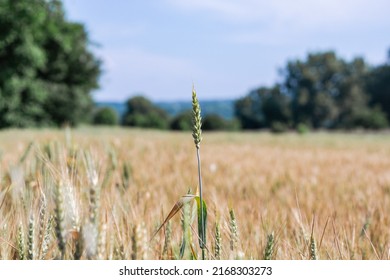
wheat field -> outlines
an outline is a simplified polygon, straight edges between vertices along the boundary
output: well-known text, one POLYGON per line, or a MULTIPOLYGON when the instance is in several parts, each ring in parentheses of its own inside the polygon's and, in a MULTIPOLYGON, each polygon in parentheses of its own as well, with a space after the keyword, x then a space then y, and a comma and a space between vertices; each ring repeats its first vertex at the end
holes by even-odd
MULTIPOLYGON (((197 224, 191 207, 185 207, 153 237, 176 201, 190 191, 194 194, 198 183, 196 154, 191 132, 170 132, 114 128, 85 128, 70 130, 5 130, 0 132, 0 259, 199 259, 197 224)), ((264 132, 204 133, 201 148, 203 184, 203 196, 208 208, 206 259, 390 259, 390 134, 377 134, 315 133, 300 135, 291 133, 275 135, 264 132)))

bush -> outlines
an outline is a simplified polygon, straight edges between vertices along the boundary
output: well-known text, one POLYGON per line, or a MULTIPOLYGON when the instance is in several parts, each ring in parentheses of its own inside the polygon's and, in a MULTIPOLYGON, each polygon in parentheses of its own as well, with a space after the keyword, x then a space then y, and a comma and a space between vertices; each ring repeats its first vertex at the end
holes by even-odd
POLYGON ((383 129, 389 126, 385 113, 378 107, 374 107, 376 108, 365 110, 356 116, 355 115, 354 122, 354 127, 359 127, 367 129, 383 129))
POLYGON ((206 131, 209 130, 237 130, 241 127, 240 126, 239 122, 235 119, 230 121, 225 119, 219 115, 215 114, 208 114, 210 115, 206 115, 203 121, 202 125, 202 129, 206 131))
POLYGON ((157 114, 152 112, 148 114, 137 113, 125 116, 124 121, 125 126, 130 126, 144 128, 149 128, 166 129, 168 125, 167 119, 163 118, 157 114))
POLYGON ((276 133, 282 133, 287 131, 288 130, 288 126, 284 123, 280 122, 272 122, 271 125, 271 132, 276 133))
POLYGON ((123 118, 123 125, 128 126, 147 128, 151 128, 166 129, 168 126, 168 117, 167 113, 158 107, 154 105, 151 101, 142 96, 136 96, 129 99, 126 104, 127 105, 127 109, 123 118))
POLYGON ((303 123, 299 123, 296 128, 296 131, 300 134, 305 134, 309 132, 310 132, 310 127, 307 125, 303 123))
POLYGON ((202 124, 202 129, 205 130, 225 130, 227 125, 225 120, 221 117, 219 115, 213 114, 212 114, 205 116, 205 117, 202 124))
POLYGON ((113 109, 109 107, 101 107, 103 108, 99 108, 94 115, 93 120, 93 124, 98 125, 114 125, 118 124, 119 118, 117 112, 113 109))
POLYGON ((190 110, 186 111, 185 111, 179 114, 173 118, 170 124, 170 128, 173 130, 189 131, 192 130, 192 111, 190 110))

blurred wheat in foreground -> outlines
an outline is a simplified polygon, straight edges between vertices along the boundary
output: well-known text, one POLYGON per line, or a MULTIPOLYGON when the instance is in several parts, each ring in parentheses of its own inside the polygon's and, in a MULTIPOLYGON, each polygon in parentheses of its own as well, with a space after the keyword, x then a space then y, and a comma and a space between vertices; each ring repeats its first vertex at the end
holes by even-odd
MULTIPOLYGON (((198 184, 197 169, 191 136, 186 133, 99 128, 85 128, 72 131, 40 130, 6 130, 0 132, 0 259, 196 259, 202 255, 198 243, 199 238, 196 222, 196 209, 185 207, 152 238, 178 197, 190 190, 195 191, 198 184)), ((207 185, 208 223, 204 257, 211 259, 390 259, 390 217, 390 135, 324 134, 320 133, 304 135, 287 134, 274 136, 266 133, 205 133, 202 143, 202 176, 207 185)))

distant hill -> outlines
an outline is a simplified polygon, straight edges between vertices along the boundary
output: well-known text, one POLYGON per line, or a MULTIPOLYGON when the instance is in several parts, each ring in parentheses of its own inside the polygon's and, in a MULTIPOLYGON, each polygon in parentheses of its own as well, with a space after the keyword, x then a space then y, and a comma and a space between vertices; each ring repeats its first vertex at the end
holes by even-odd
MULTIPOLYGON (((226 119, 232 119, 234 115, 234 100, 213 100, 209 101, 200 101, 200 105, 202 110, 202 115, 207 115, 213 113, 218 115, 226 119)), ((192 107, 192 102, 174 101, 171 102, 155 102, 155 105, 166 111, 170 116, 175 116, 180 113, 186 110, 190 110, 192 107)), ((96 102, 97 107, 110 107, 117 111, 118 115, 121 116, 125 113, 126 107, 125 103, 117 102, 96 102)))

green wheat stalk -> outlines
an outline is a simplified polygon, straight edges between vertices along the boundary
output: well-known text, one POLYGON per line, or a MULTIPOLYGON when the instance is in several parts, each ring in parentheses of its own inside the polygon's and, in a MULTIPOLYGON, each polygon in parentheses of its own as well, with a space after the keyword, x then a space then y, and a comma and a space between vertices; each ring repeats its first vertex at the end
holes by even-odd
MULTIPOLYGON (((183 206, 192 201, 195 200, 197 204, 198 214, 198 226, 199 246, 202 251, 202 259, 205 260, 206 240, 207 209, 206 203, 203 199, 202 177, 201 174, 200 148, 201 136, 201 118, 200 107, 194 87, 192 91, 193 119, 193 137, 196 148, 197 156, 198 169, 199 187, 196 195, 188 194, 181 197, 174 205, 162 224, 158 228, 153 235, 152 240, 156 235, 172 217, 180 211, 183 207, 183 206)), ((190 246, 192 254, 196 259, 196 253, 191 243, 190 246)))
POLYGON ((266 247, 264 253, 264 260, 271 260, 274 253, 274 241, 275 241, 274 237, 274 233, 272 233, 267 236, 267 242, 266 247))
POLYGON ((202 251, 202 259, 205 260, 205 242, 206 238, 205 233, 205 227, 203 203, 203 194, 202 181, 201 170, 200 147, 200 143, 202 139, 201 134, 202 133, 201 126, 202 125, 201 118, 201 111, 198 99, 194 88, 193 86, 192 93, 192 97, 193 119, 193 132, 192 134, 196 148, 198 168, 199 189, 200 211, 200 219, 201 217, 200 226, 200 247, 202 251))

